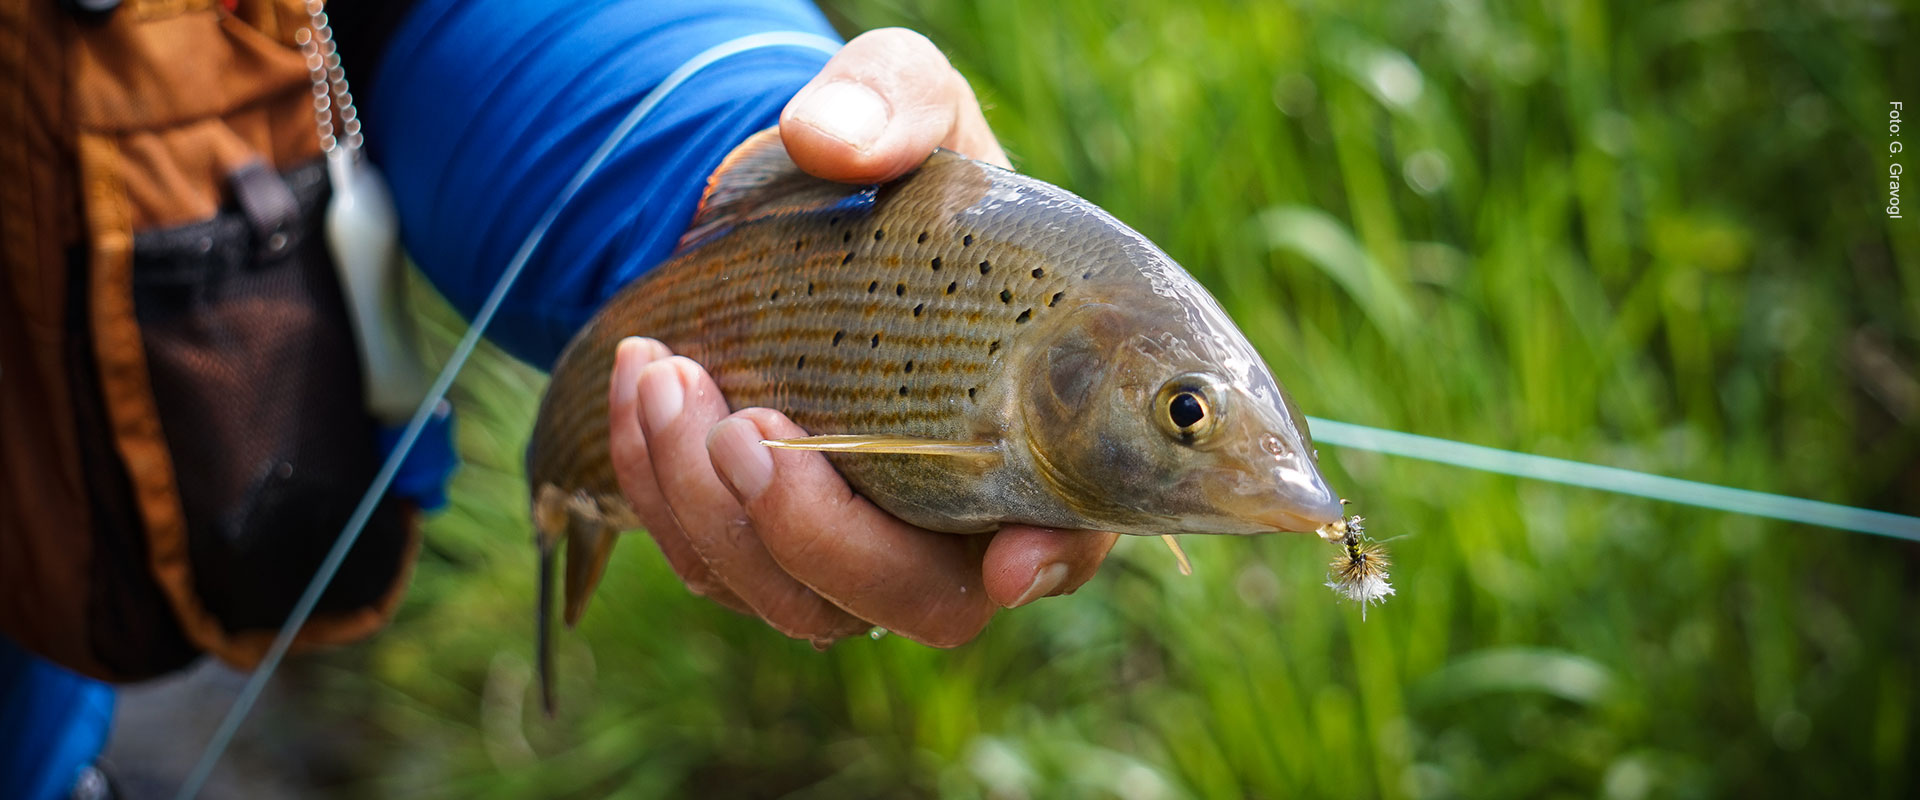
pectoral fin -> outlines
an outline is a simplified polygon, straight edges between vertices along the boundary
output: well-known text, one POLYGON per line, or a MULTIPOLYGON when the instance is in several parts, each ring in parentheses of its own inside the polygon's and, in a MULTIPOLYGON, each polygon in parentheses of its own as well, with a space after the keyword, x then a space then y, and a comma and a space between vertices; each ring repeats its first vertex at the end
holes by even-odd
POLYGON ((1184 551, 1173 535, 1164 535, 1160 537, 1175 557, 1179 571, 1184 576, 1192 576, 1192 565, 1184 551))
POLYGON ((903 436, 842 434, 835 434, 762 441, 763 445, 774 448, 845 453, 930 455, 984 458, 999 455, 999 445, 989 442, 955 441, 903 436))

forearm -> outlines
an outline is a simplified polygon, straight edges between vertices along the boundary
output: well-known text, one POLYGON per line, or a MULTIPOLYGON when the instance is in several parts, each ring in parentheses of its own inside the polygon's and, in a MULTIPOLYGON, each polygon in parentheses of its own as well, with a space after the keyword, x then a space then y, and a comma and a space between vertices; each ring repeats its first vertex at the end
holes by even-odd
MULTIPOLYGON (((529 231, 592 152, 663 77, 704 49, 753 32, 794 31, 834 35, 816 9, 801 0, 758 0, 721 3, 652 3, 635 0, 558 4, 529 0, 422 0, 395 27, 361 100, 370 150, 392 181, 405 243, 419 265, 461 312, 473 314, 529 231)), ((825 53, 784 46, 743 53, 712 66, 682 86, 615 151, 558 218, 489 332, 493 338, 519 357, 544 368, 607 296, 669 254, 698 202, 706 177, 736 142, 776 122, 783 104, 827 61, 825 53)))

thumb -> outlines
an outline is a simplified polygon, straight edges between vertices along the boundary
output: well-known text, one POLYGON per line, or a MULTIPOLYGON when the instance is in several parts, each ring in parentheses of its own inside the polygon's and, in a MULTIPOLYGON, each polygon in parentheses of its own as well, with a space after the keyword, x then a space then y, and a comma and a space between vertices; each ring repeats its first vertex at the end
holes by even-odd
POLYGON ((851 40, 783 110, 780 127, 783 142, 797 165, 811 174, 833 180, 861 183, 889 180, 917 167, 936 147, 945 146, 972 157, 1005 165, 1005 155, 991 134, 969 84, 926 37, 904 28, 873 30, 851 40))

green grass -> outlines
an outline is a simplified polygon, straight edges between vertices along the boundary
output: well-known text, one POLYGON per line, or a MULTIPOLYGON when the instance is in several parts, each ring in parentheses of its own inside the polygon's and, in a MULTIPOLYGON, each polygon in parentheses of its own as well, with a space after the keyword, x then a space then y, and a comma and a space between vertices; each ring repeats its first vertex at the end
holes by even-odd
MULTIPOLYGON (((530 688, 533 562, 518 466, 538 377, 496 356, 476 361, 458 388, 464 469, 451 511, 433 521, 409 599, 390 631, 335 664, 330 702, 364 720, 363 769, 350 791, 412 797, 740 796, 1175 797, 1909 796, 1919 787, 1920 553, 1913 545, 1323 448, 1331 479, 1394 547, 1398 595, 1365 618, 1321 587, 1331 549, 1304 536, 1187 540, 1197 574, 1181 579, 1156 541, 1124 541, 1102 575, 1077 595, 1001 616, 975 644, 945 653, 896 639, 847 641, 824 655, 684 592, 644 537, 623 545, 580 632, 562 637, 560 718, 541 719, 530 688)), ((845 30, 903 24, 930 34, 973 81, 1019 168, 1087 196, 1154 239, 1216 291, 1308 414, 1762 490, 1920 513, 1920 232, 1883 216, 1886 100, 1920 101, 1913 11, 1866 3, 1630 2, 1269 3, 981 0, 975 3, 833 2, 845 30)))

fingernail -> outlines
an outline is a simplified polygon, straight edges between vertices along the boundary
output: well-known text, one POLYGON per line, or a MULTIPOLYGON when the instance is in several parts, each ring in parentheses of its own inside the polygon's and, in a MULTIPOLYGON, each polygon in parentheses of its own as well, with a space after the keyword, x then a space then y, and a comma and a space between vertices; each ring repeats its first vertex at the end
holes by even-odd
POLYGON ((1050 594, 1058 588, 1066 578, 1068 569, 1065 563, 1052 563, 1039 570, 1033 581, 1023 594, 1008 607, 1020 607, 1050 594))
POLYGON ((684 401, 684 389, 679 369, 668 362, 657 362, 663 366, 643 370, 638 388, 644 416, 649 432, 663 430, 675 420, 682 409, 684 401))
POLYGON ((880 139, 890 119, 890 110, 883 98, 867 85, 851 81, 840 80, 821 85, 808 94, 795 110, 794 118, 863 152, 867 151, 880 139))
POLYGON ((722 476, 743 500, 751 500, 761 494, 772 481, 774 468, 770 449, 761 443, 764 437, 758 426, 746 419, 735 418, 725 420, 715 426, 710 434, 708 443, 711 460, 722 476))
POLYGON ((614 407, 626 407, 633 403, 638 387, 638 375, 640 368, 645 365, 629 354, 629 351, 636 350, 645 345, 639 337, 627 337, 618 344, 616 352, 615 366, 611 379, 613 392, 611 402, 614 407))

